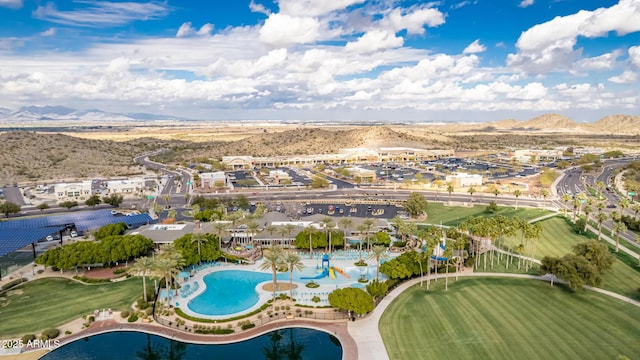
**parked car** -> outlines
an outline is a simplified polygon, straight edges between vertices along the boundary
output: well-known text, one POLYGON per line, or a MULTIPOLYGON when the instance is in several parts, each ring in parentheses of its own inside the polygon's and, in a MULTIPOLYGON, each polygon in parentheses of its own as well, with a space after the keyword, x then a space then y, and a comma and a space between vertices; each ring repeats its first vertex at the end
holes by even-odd
POLYGON ((73 237, 77 237, 78 235, 76 231, 74 230, 70 232, 70 235, 73 239, 73 237))

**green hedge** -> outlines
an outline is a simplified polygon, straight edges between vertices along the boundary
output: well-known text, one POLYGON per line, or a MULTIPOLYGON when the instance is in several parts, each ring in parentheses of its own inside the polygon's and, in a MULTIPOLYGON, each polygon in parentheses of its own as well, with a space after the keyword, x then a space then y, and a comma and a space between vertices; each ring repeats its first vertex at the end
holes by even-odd
POLYGON ((23 336, 22 335, 21 341, 22 339, 23 344, 26 344, 36 339, 36 336, 33 334, 28 334, 23 336))
POLYGON ((260 308, 246 314, 230 318, 222 319, 210 319, 200 318, 189 315, 185 313, 179 308, 175 308, 176 315, 180 316, 188 320, 205 323, 221 323, 243 319, 259 313, 271 306, 271 302, 268 302, 260 307, 260 308))
POLYGON ((235 332, 233 329, 198 329, 194 331, 194 333, 203 334, 231 334, 235 332))
POLYGON ((127 320, 127 321, 131 323, 132 322, 136 322, 138 320, 138 316, 135 314, 131 314, 127 320))
POLYGON ((12 288, 22 283, 27 281, 29 279, 24 278, 20 278, 11 281, 2 286, 1 291, 4 291, 12 288))
POLYGON ((253 328, 256 326, 254 323, 251 323, 247 324, 243 324, 241 327, 242 330, 245 330, 253 328))
POLYGON ((73 279, 89 284, 93 284, 108 283, 112 281, 109 279, 98 279, 90 278, 83 276, 73 276, 73 279))

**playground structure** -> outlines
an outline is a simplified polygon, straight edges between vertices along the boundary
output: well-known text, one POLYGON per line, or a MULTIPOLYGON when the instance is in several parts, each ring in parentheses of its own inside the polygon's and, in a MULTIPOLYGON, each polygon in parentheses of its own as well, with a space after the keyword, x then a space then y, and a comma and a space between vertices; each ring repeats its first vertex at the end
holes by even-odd
POLYGON ((336 279, 335 271, 337 272, 349 280, 351 278, 341 269, 337 267, 330 265, 329 257, 326 253, 322 258, 322 270, 320 274, 314 277, 301 277, 301 279, 306 280, 311 280, 320 279, 328 276, 332 279, 336 279))

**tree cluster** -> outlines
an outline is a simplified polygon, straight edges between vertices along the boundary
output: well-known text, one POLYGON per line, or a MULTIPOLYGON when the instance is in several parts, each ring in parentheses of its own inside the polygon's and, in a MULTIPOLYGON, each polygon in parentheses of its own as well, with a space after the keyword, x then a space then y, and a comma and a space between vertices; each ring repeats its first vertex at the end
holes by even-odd
POLYGON ((423 214, 426 210, 428 203, 424 196, 421 194, 416 192, 412 192, 407 200, 404 202, 403 207, 411 217, 417 217, 423 214))
POLYGON ((198 254, 198 244, 193 238, 201 234, 186 234, 173 242, 176 249, 182 256, 185 266, 196 264, 202 261, 210 261, 217 260, 221 255, 221 251, 219 247, 219 241, 217 236, 209 233, 204 233, 200 241, 200 254, 198 254))
POLYGON ((98 263, 111 264, 128 260, 146 254, 153 248, 154 244, 152 240, 141 235, 115 235, 106 237, 99 241, 82 241, 69 244, 49 250, 36 258, 36 263, 47 266, 51 266, 60 269, 69 269, 87 264, 94 264, 98 263))
POLYGON ((401 255, 383 263, 380 267, 380 271, 392 279, 403 279, 412 277, 420 274, 420 264, 416 261, 420 255, 420 254, 414 251, 410 251, 402 254, 401 255))
POLYGON ((366 314, 374 309, 373 297, 363 290, 358 288, 343 288, 341 289, 337 289, 330 293, 328 297, 329 302, 332 307, 355 312, 357 314, 366 314))
POLYGON ((10 214, 15 214, 20 212, 21 208, 19 205, 8 201, 5 201, 0 203, 0 212, 1 212, 8 218, 10 214))
MULTIPOLYGON (((323 231, 305 229, 296 235, 296 237, 294 240, 294 244, 296 248, 305 249, 309 248, 309 235, 311 232, 311 241, 313 249, 320 248, 324 248, 328 246, 328 234, 323 231)), ((339 230, 331 230, 331 238, 332 246, 342 246, 344 239, 344 233, 339 230)))
POLYGON ((543 274, 551 274, 563 279, 567 282, 570 288, 575 291, 585 285, 598 286, 602 285, 603 279, 603 274, 611 268, 615 259, 613 255, 609 253, 607 246, 594 240, 589 241, 577 244, 573 247, 573 252, 565 255, 561 258, 557 257, 545 256, 542 260, 540 271, 543 274))

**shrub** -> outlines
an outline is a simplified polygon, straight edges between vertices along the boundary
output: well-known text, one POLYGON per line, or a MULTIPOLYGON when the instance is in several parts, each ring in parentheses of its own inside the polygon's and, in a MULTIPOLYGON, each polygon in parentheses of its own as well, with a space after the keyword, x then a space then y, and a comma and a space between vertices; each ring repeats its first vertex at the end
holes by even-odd
POLYGON ((321 299, 317 296, 314 296, 312 299, 313 302, 316 303, 320 302, 321 299))
POLYGON ((255 325, 254 323, 249 323, 247 324, 243 324, 241 327, 242 330, 245 330, 250 329, 256 326, 255 325))
POLYGON ((66 330, 65 333, 65 335, 69 335, 73 333, 69 330, 66 330))
POLYGON ((112 273, 115 275, 117 275, 125 273, 128 271, 128 268, 117 268, 119 269, 115 269, 112 273))
POLYGON ((145 314, 148 316, 152 315, 153 311, 153 309, 154 308, 150 307, 145 310, 145 314))
POLYGON ((50 328, 52 329, 47 329, 43 331, 41 335, 41 339, 47 340, 48 339, 54 339, 58 337, 60 333, 60 330, 56 328, 50 328))
POLYGON ((22 336, 22 338, 21 339, 24 344, 28 344, 27 343, 36 339, 36 336, 33 334, 29 334, 22 336))
POLYGON ((123 318, 128 318, 130 314, 130 312, 126 310, 124 311, 122 311, 120 315, 123 318))
POLYGON ((109 279, 98 279, 90 278, 83 276, 73 276, 73 279, 89 284, 107 283, 112 281, 109 279))
POLYGON ((45 271, 43 269, 39 269, 39 271, 38 269, 36 273, 39 274, 41 274, 45 271))
POLYGON ((135 314, 131 314, 127 320, 127 321, 131 323, 132 322, 136 322, 138 320, 138 316, 135 314))
POLYGON ((311 288, 318 288, 320 285, 317 283, 313 281, 309 281, 306 285, 306 287, 311 288))
POLYGON ((88 322, 91 323, 95 321, 95 317, 92 315, 88 317, 88 322))
POLYGON ((356 266, 368 266, 368 264, 363 260, 359 260, 359 261, 353 264, 356 266))

